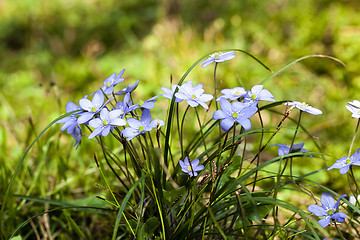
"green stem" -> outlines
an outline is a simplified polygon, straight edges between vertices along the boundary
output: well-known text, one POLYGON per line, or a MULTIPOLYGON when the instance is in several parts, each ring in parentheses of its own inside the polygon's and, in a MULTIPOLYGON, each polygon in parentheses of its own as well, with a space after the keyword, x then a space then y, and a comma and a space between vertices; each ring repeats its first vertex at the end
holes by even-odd
POLYGON ((214 69, 214 97, 216 106, 216 110, 218 110, 218 104, 216 100, 217 96, 217 86, 216 75, 218 63, 216 61, 214 69))
POLYGON ((359 117, 357 124, 354 135, 352 139, 352 141, 349 149, 348 158, 350 157, 352 149, 353 146, 355 141, 358 129, 359 127, 360 119, 359 117))
POLYGON ((198 122, 200 129, 200 131, 204 147, 206 152, 207 152, 207 155, 209 158, 208 153, 205 140, 204 134, 203 134, 201 121, 196 107, 195 106, 195 110, 198 122))
MULTIPOLYGON (((295 130, 295 131, 289 150, 289 154, 291 153, 294 143, 296 137, 300 124, 302 113, 303 111, 300 110, 299 118, 297 126, 295 130)), ((290 157, 290 160, 288 159, 286 159, 283 170, 282 171, 280 175, 280 177, 282 176, 287 166, 288 162, 290 161, 290 177, 293 182, 292 165, 292 157, 290 157)))
MULTIPOLYGON (((262 144, 263 139, 264 135, 264 127, 263 122, 260 111, 258 111, 259 118, 261 126, 262 132, 261 130, 262 134, 261 132, 261 137, 259 145, 259 153, 257 155, 256 167, 258 167, 260 162, 260 156, 262 144)), ((256 184, 258 173, 258 171, 256 171, 255 174, 254 182, 252 190, 252 192, 254 192, 256 184)))

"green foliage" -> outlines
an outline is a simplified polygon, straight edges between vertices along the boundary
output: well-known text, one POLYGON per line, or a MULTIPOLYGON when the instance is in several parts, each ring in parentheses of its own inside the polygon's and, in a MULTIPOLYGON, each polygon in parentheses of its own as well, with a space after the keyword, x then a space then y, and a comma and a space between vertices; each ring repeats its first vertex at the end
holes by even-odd
MULTIPOLYGON (((323 54, 335 56, 346 64, 346 69, 328 59, 308 59, 292 66, 269 81, 267 86, 275 86, 273 93, 280 99, 302 100, 306 95, 306 101, 317 106, 328 113, 327 117, 319 117, 315 124, 305 119, 302 123, 311 134, 301 134, 305 141, 315 138, 323 151, 334 158, 317 158, 311 166, 303 166, 304 159, 294 161, 294 174, 300 176, 318 170, 310 179, 343 191, 345 181, 330 181, 342 176, 338 173, 323 174, 319 169, 327 166, 340 156, 347 153, 349 138, 353 133, 353 122, 343 107, 347 101, 355 99, 360 88, 358 74, 360 67, 357 57, 360 53, 358 41, 359 31, 358 11, 360 5, 355 1, 278 1, 159 1, 151 0, 117 1, 113 0, 95 1, 39 1, 17 0, 1 2, 0 18, 0 85, 0 203, 4 201, 7 187, 26 149, 45 127, 63 112, 65 102, 80 98, 99 84, 99 80, 126 66, 128 75, 133 79, 138 78, 146 83, 139 87, 142 98, 159 93, 158 85, 168 86, 170 73, 175 84, 197 57, 214 49, 238 47, 253 54, 276 71, 289 62, 309 54, 323 54)), ((84 141, 82 147, 75 151, 70 140, 58 132, 58 128, 52 128, 39 139, 22 163, 7 202, 0 227, 6 236, 11 236, 20 224, 33 216, 40 216, 19 230, 22 237, 17 234, 19 239, 34 238, 37 231, 49 221, 52 235, 58 232, 60 239, 78 238, 83 233, 88 238, 112 236, 114 229, 107 222, 115 222, 116 216, 105 210, 96 212, 75 208, 87 206, 93 209, 109 207, 106 203, 94 196, 108 196, 109 192, 93 160, 93 154, 86 150, 99 147, 96 142, 84 141), (47 221, 45 212, 56 207, 70 207, 68 215, 60 209, 50 213, 47 221), (81 230, 75 231, 75 225, 81 230), (67 230, 70 225, 73 231, 67 230)), ((250 58, 244 56, 235 63, 230 62, 226 69, 219 69, 220 88, 240 86, 250 87, 264 80, 270 73, 255 64, 249 64, 250 58)), ((184 194, 190 185, 174 187, 170 182, 160 183, 165 189, 156 193, 163 196, 164 205, 170 205, 179 210, 182 204, 189 202, 184 194)), ((242 160, 242 156, 234 156, 234 163, 225 169, 217 187, 224 192, 227 184, 234 183, 232 193, 236 188, 237 179, 231 176, 242 160)), ((143 237, 153 238, 151 227, 161 222, 160 216, 141 222, 129 218, 129 223, 139 233, 147 233, 143 237)), ((261 188, 270 190, 275 181, 278 167, 275 163, 262 171, 263 176, 269 177, 269 181, 258 181, 261 188)), ((188 77, 208 84, 210 90, 212 73, 195 68, 188 77)), ((202 146, 201 135, 197 132, 194 138, 184 145, 186 151, 196 155, 196 150, 202 146)), ((288 134, 296 124, 283 128, 274 140, 285 143, 290 140, 288 134)), ((207 138, 216 137, 215 126, 204 125, 204 133, 207 138)), ((277 117, 264 109, 263 113, 268 123, 277 123, 277 117)), ((116 179, 106 167, 104 170, 112 188, 116 179)), ((271 150, 261 157, 267 160, 272 158, 276 150, 271 150)), ((215 210, 215 219, 206 219, 215 226, 219 210, 215 210)), ((120 147, 110 143, 115 154, 121 152, 120 147)), ((119 227, 125 231, 132 231, 122 221, 119 227)), ((255 132, 246 137, 251 140, 260 134, 255 132)), ((146 185, 141 185, 141 190, 137 194, 140 199, 146 185)), ((234 222, 239 229, 243 227, 242 220, 234 222)), ((272 129, 265 129, 265 136, 270 136, 272 129)), ((134 197, 129 200, 133 207, 137 204, 134 197)), ((226 159, 231 154, 224 152, 221 159, 226 159)), ((176 164, 178 159, 170 158, 168 162, 176 164)), ((122 197, 126 195, 126 189, 120 191, 122 197)), ((271 108, 275 111, 282 113, 280 108, 271 108)), ((120 160, 117 165, 124 166, 124 161, 120 160)), ((159 106, 159 113, 167 106, 159 106)), ((187 179, 182 178, 180 183, 185 184, 187 179)), ((250 140, 249 147, 256 148, 250 140)), ((309 148, 316 149, 315 143, 309 148)), ((251 220, 256 222, 256 214, 251 220)))

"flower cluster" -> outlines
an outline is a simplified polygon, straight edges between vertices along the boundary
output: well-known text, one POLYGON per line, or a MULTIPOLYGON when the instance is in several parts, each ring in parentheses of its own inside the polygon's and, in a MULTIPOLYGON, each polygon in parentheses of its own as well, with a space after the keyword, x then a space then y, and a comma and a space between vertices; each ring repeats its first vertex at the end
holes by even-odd
POLYGON ((249 130, 251 127, 251 123, 249 119, 252 116, 258 111, 257 104, 258 106, 258 101, 270 101, 274 102, 275 100, 272 94, 267 90, 263 89, 263 85, 256 85, 250 90, 246 92, 244 88, 238 87, 231 89, 226 89, 220 90, 224 95, 217 98, 220 102, 221 109, 214 112, 213 119, 217 120, 221 120, 220 127, 221 125, 222 130, 227 131, 233 126, 235 122, 243 126, 245 130, 249 130), (233 101, 232 104, 229 100, 233 101), (240 101, 243 100, 243 102, 240 101))
POLYGON ((72 134, 76 141, 75 146, 80 144, 82 135, 81 126, 82 124, 90 126, 94 131, 87 137, 90 139, 100 135, 105 137, 117 127, 123 127, 127 124, 130 126, 121 130, 120 135, 129 141, 138 135, 150 131, 156 127, 165 126, 164 120, 156 119, 151 121, 151 114, 149 110, 153 108, 157 97, 162 95, 155 96, 145 101, 138 101, 140 102, 132 105, 131 94, 138 85, 139 81, 124 88, 121 91, 115 92, 113 87, 124 81, 123 75, 125 69, 118 74, 114 73, 103 81, 103 86, 98 90, 89 96, 93 96, 91 100, 86 96, 79 100, 79 106, 72 102, 66 103, 66 112, 70 115, 57 121, 57 123, 63 123, 61 131, 67 130, 67 134, 72 134), (106 95, 124 95, 123 100, 115 99, 116 104, 112 103, 113 97, 109 98, 106 95), (141 120, 137 120, 140 116, 141 120), (105 102, 105 95, 107 99, 105 102))
MULTIPOLYGON (((57 121, 57 123, 62 123, 61 131, 67 131, 76 141, 74 146, 78 147, 83 136, 81 128, 85 125, 92 130, 88 137, 90 139, 100 136, 105 137, 112 134, 122 142, 129 141, 156 128, 158 130, 157 138, 160 148, 160 128, 166 124, 162 119, 152 119, 151 109, 155 109, 155 104, 160 96, 172 100, 172 104, 188 104, 186 112, 190 107, 195 108, 199 106, 209 111, 214 96, 205 92, 203 83, 194 84, 190 80, 180 84, 172 84, 170 89, 162 87, 163 94, 157 95, 145 100, 135 101, 133 92, 139 86, 139 79, 134 83, 122 87, 116 92, 117 85, 123 82, 125 69, 118 74, 114 73, 104 80, 102 86, 95 92, 80 99, 78 103, 70 102, 65 105, 67 116, 57 121)), ((217 110, 213 112, 211 121, 219 122, 221 129, 226 132, 232 128, 235 129, 236 124, 241 125, 242 129, 247 131, 251 129, 251 123, 250 118, 259 111, 259 101, 275 102, 273 94, 262 85, 255 85, 249 91, 242 87, 221 90, 222 95, 214 100, 219 102, 220 108, 216 105, 217 110)), ((321 197, 321 205, 312 204, 307 208, 309 212, 321 218, 318 222, 321 227, 327 227, 332 221, 345 222, 346 213, 338 212, 340 200, 347 195, 343 194, 335 203, 334 197, 328 192, 324 192, 321 197)), ((197 177, 206 166, 200 164, 199 158, 192 160, 187 156, 183 159, 179 160, 177 168, 190 177, 197 177)), ((347 173, 352 165, 360 166, 360 147, 351 157, 343 157, 339 159, 326 170, 339 169, 341 174, 347 173)), ((216 52, 200 63, 201 67, 206 67, 213 63, 218 63, 230 60, 236 57, 235 51, 228 52, 216 52)), ((303 102, 293 101, 284 103, 291 110, 295 108, 300 109, 299 126, 302 111, 314 115, 321 115, 322 111, 303 102)), ((278 155, 282 157, 290 153, 299 152, 306 153, 310 152, 304 148, 304 143, 287 145, 278 144, 278 155)), ((352 118, 360 118, 360 102, 356 100, 349 102, 346 107, 352 114, 352 118)), ((148 145, 146 137, 144 143, 140 140, 140 146, 148 145)), ((349 201, 354 205, 356 201, 353 196, 349 201)), ((187 155, 186 150, 182 150, 182 156, 187 155)), ((208 159, 204 162, 210 162, 214 159, 208 159)), ((295 139, 297 128, 294 135, 293 144, 295 139)), ((286 163, 284 168, 281 174, 286 170, 286 163)), ((215 170, 217 163, 213 162, 215 170)), ((128 144, 133 148, 134 143, 128 144)), ((145 150, 141 154, 146 155, 145 150)), ((224 165, 222 170, 226 169, 224 165)), ((225 140, 224 146, 227 144, 225 140)), ((167 140, 169 135, 166 135, 167 140)), ((206 145, 204 140, 205 150, 206 145)))

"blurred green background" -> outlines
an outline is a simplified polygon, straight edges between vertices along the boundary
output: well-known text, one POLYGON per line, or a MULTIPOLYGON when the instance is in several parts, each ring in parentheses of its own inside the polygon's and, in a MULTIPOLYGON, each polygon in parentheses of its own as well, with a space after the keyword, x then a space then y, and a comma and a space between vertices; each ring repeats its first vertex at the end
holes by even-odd
MULTIPOLYGON (((10 177, 26 148, 49 123, 65 111, 65 104, 69 101, 77 102, 81 97, 98 89, 106 77, 125 68, 126 85, 140 79, 138 98, 144 99, 161 93, 159 85, 169 87, 171 74, 175 84, 187 69, 200 57, 215 50, 235 48, 244 50, 254 55, 274 71, 278 70, 289 62, 306 55, 319 54, 329 55, 337 58, 346 64, 346 68, 331 60, 323 58, 313 58, 298 63, 265 84, 278 100, 291 100, 304 101, 324 112, 321 116, 308 116, 303 123, 321 146, 324 152, 339 158, 347 154, 356 123, 344 106, 349 101, 359 99, 360 81, 360 30, 360 1, 308 0, 297 1, 287 0, 261 1, 246 0, 236 1, 230 0, 198 1, 186 0, 163 1, 149 0, 57 0, 49 1, 14 0, 0 2, 0 141, 1 155, 0 194, 4 192, 10 177)), ((83 146, 76 150, 72 148, 73 140, 65 134, 60 138, 60 126, 51 128, 30 153, 20 173, 20 180, 14 185, 14 193, 56 199, 74 199, 91 196, 102 190, 94 185, 100 181, 89 147, 96 147, 95 143, 84 139, 83 146)), ((243 86, 248 90, 271 74, 246 55, 239 53, 236 59, 219 66, 218 75, 221 88, 243 86)), ((213 67, 204 68, 196 67, 187 80, 204 83, 206 90, 211 92, 213 67)), ((336 189, 344 187, 342 182, 333 183, 330 178, 318 176, 321 182, 336 189)), ((303 173, 333 164, 334 160, 304 167, 303 173)), ((277 139, 287 144, 291 137, 284 134, 277 139)), ((32 215, 29 212, 25 212, 15 222, 32 215)), ((299 139, 310 143, 306 134, 301 134, 299 139)), ((339 177, 338 172, 331 172, 326 176, 339 177)), ((309 143, 307 150, 316 151, 315 147, 309 143)), ((85 225, 93 221, 85 218, 81 224, 85 225)), ((168 105, 159 103, 159 107, 165 110, 168 105)), ((277 149, 273 148, 271 153, 276 154, 277 149)), ((356 140, 354 148, 360 147, 356 140)), ((270 119, 269 124, 277 124, 270 119)))

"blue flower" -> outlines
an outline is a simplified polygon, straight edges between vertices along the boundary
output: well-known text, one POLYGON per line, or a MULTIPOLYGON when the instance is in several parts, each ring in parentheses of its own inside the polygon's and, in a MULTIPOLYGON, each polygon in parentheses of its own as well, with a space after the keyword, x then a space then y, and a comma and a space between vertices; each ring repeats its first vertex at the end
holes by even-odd
MULTIPOLYGON (((166 94, 161 95, 164 97, 171 100, 173 97, 174 93, 176 89, 176 87, 180 87, 178 85, 174 84, 172 84, 171 87, 171 89, 165 88, 166 87, 161 87, 161 90, 166 94)), ((182 102, 183 100, 184 99, 180 99, 175 97, 175 102, 182 102)))
POLYGON ((263 85, 254 85, 251 90, 246 92, 245 96, 244 97, 244 103, 257 103, 259 100, 264 101, 270 101, 275 102, 274 96, 267 90, 265 89, 263 89, 263 85))
POLYGON ((217 98, 216 101, 220 101, 221 98, 229 99, 229 100, 233 101, 238 99, 244 96, 245 96, 246 92, 244 88, 240 87, 236 87, 232 89, 222 89, 220 92, 224 95, 217 98))
POLYGON ((75 148, 76 146, 76 150, 77 149, 81 142, 82 136, 82 134, 81 129, 79 125, 77 125, 74 129, 72 133, 72 136, 76 141, 74 145, 75 148))
MULTIPOLYGON (((64 131, 66 128, 68 134, 72 133, 74 131, 75 127, 79 125, 78 120, 78 116, 77 118, 76 114, 80 114, 82 112, 79 112, 75 114, 72 114, 57 121, 56 123, 64 123, 62 127, 61 126, 61 131, 64 131)), ((81 110, 81 108, 74 103, 72 102, 68 102, 66 105, 66 112, 69 113, 77 110, 81 110)))
POLYGON ((125 70, 124 68, 116 77, 116 73, 114 73, 109 77, 104 80, 103 85, 101 88, 106 95, 111 95, 113 93, 113 89, 115 85, 123 81, 124 79, 125 78, 121 78, 125 70))
POLYGON ((128 85, 126 88, 124 88, 120 91, 114 94, 117 95, 122 95, 128 93, 130 93, 135 90, 139 83, 139 80, 138 80, 133 84, 128 85))
POLYGON ((352 113, 352 117, 355 118, 360 118, 360 102, 357 100, 352 101, 354 102, 348 102, 348 105, 344 106, 352 113))
POLYGON ((154 102, 156 102, 156 100, 154 100, 160 96, 162 95, 158 95, 153 97, 145 101, 140 100, 140 102, 139 103, 134 105, 134 107, 138 108, 139 107, 147 109, 151 109, 154 108, 154 102))
POLYGON ((222 62, 230 60, 236 57, 235 52, 236 51, 231 51, 229 52, 216 52, 212 54, 206 59, 199 64, 203 68, 209 65, 214 62, 222 62))
POLYGON ((209 101, 214 97, 210 94, 202 94, 204 93, 203 84, 200 83, 195 86, 193 86, 192 82, 188 81, 180 87, 179 91, 175 94, 176 97, 183 100, 186 100, 188 104, 192 107, 196 107, 200 104, 202 106, 206 109, 208 109, 208 106, 204 103, 209 101))
POLYGON ((185 157, 184 161, 180 160, 179 159, 179 163, 183 172, 191 176, 196 176, 198 175, 197 171, 201 171, 204 167, 203 165, 199 165, 199 159, 197 159, 193 160, 190 164, 188 157, 185 157))
POLYGON ((220 124, 221 128, 225 131, 227 131, 232 127, 235 122, 237 122, 244 127, 245 130, 249 130, 251 127, 251 123, 249 119, 252 116, 256 113, 258 109, 255 105, 249 105, 244 103, 238 102, 233 102, 232 104, 226 99, 221 97, 220 102, 221 110, 219 110, 215 111, 213 115, 213 119, 217 120, 218 119, 222 119, 221 123, 220 124))
POLYGON ((343 157, 337 160, 332 166, 327 169, 328 171, 335 168, 336 169, 340 169, 340 173, 343 174, 347 173, 351 165, 355 165, 359 166, 360 164, 360 154, 359 152, 360 148, 356 150, 356 151, 353 155, 348 158, 349 157, 343 157))
POLYGON ((294 106, 300 110, 303 111, 307 112, 314 115, 318 115, 322 114, 322 111, 318 109, 311 106, 310 106, 304 102, 292 101, 294 102, 288 102, 283 105, 292 106, 294 106))
MULTIPOLYGON (((104 96, 101 90, 99 90, 94 93, 94 95, 92 101, 88 100, 90 99, 84 98, 79 100, 79 104, 82 109, 86 111, 87 112, 82 113, 80 117, 78 119, 78 123, 80 124, 88 122, 93 116, 103 108, 104 98, 104 96)), ((108 102, 110 100, 109 98, 108 102)))
POLYGON ((142 113, 141 119, 140 121, 137 119, 129 117, 127 120, 129 127, 127 127, 123 130, 121 131, 121 135, 127 138, 127 141, 129 141, 138 135, 149 131, 156 127, 165 125, 164 121, 159 119, 155 119, 151 121, 151 114, 149 110, 148 109, 144 109, 142 113))
POLYGON ((123 99, 123 102, 117 102, 116 107, 116 109, 121 110, 121 118, 124 118, 126 114, 130 113, 131 112, 137 108, 139 107, 135 105, 132 105, 132 101, 130 99, 130 93, 126 93, 123 99))
POLYGON ((347 216, 345 213, 339 212, 335 212, 338 210, 339 204, 340 199, 347 196, 346 194, 342 195, 338 200, 336 203, 332 195, 328 192, 324 192, 321 197, 321 200, 322 206, 321 206, 314 204, 307 207, 308 211, 315 215, 323 218, 317 222, 324 228, 330 224, 331 220, 335 220, 339 222, 344 222, 344 221, 347 216))
POLYGON ((95 128, 88 138, 90 139, 101 134, 104 137, 108 135, 114 126, 123 126, 127 123, 124 119, 120 118, 121 112, 121 110, 112 110, 110 113, 107 108, 103 108, 100 112, 100 114, 99 118, 97 118, 90 120, 89 125, 94 128, 95 128))
MULTIPOLYGON (((283 156, 284 155, 289 154, 290 146, 288 145, 280 144, 276 144, 274 145, 279 146, 278 153, 279 156, 283 156)), ((291 153, 298 152, 307 152, 309 151, 303 148, 304 144, 305 143, 297 143, 299 144, 294 144, 292 147, 291 153)), ((312 157, 311 153, 310 156, 311 157, 312 157)))

